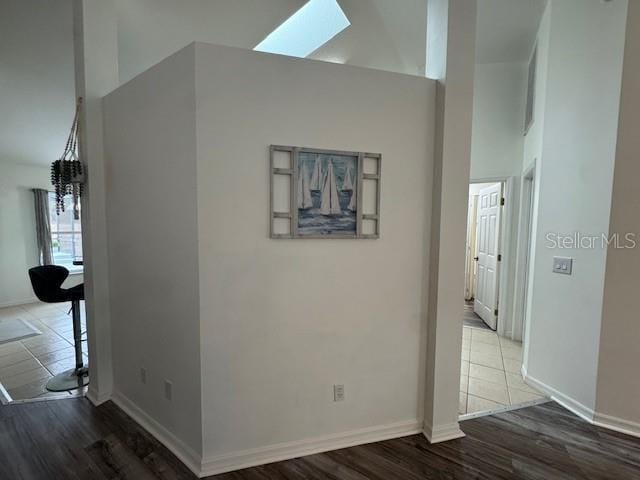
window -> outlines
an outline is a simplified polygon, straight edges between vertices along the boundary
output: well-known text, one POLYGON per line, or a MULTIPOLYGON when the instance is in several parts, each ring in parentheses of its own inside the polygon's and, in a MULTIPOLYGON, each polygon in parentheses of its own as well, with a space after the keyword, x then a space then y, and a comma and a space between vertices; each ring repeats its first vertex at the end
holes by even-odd
POLYGON ((326 43, 343 30, 349 26, 350 22, 338 4, 336 0, 310 0, 278 27, 253 49, 255 50, 304 58, 326 43))
POLYGON ((55 194, 49 191, 49 207, 54 264, 66 267, 72 273, 80 273, 84 270, 82 266, 73 265, 73 261, 82 259, 82 245, 81 220, 74 220, 72 197, 65 198, 65 211, 57 215, 55 205, 55 194))

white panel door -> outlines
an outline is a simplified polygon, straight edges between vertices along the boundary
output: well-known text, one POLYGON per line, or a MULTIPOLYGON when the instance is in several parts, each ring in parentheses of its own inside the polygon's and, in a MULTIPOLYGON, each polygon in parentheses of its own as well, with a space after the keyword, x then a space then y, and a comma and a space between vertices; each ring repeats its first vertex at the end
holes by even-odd
POLYGON ((502 184, 495 184, 480 191, 478 197, 477 228, 476 226, 477 258, 476 287, 475 293, 474 310, 494 331, 497 326, 497 317, 495 313, 498 301, 498 260, 500 231, 500 221, 502 190, 502 184))

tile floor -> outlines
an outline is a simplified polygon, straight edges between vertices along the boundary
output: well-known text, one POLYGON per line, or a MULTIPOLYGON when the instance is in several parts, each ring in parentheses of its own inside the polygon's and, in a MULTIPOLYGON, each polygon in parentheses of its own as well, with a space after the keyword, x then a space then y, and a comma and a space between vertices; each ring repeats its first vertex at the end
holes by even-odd
MULTIPOLYGON (((34 303, 15 307, 0 308, 0 319, 19 318, 26 320, 43 333, 20 341, 0 345, 0 382, 11 399, 2 398, 3 401, 12 400, 22 400, 43 397, 65 396, 70 394, 46 392, 45 384, 52 376, 74 367, 75 363, 75 355, 73 345, 73 330, 71 317, 69 313, 70 303, 51 304, 34 303)), ((82 302, 82 330, 86 330, 84 310, 84 302, 82 302)), ((83 351, 86 351, 86 342, 83 342, 83 351)), ((0 397, 6 396, 0 390, 0 397)), ((86 355, 85 363, 89 361, 86 355)))
POLYGON ((473 328, 464 326, 463 331, 463 339, 459 410, 459 414, 470 414, 523 403, 544 398, 543 394, 524 383, 520 372, 522 359, 522 344, 500 336, 491 330, 473 328))

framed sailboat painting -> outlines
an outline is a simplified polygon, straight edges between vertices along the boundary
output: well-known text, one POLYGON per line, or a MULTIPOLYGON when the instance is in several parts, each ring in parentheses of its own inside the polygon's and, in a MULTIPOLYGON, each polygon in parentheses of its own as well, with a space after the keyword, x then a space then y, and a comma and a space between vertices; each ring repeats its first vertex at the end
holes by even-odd
MULTIPOLYGON (((271 146, 272 183, 271 196, 271 237, 276 238, 378 238, 379 230, 379 189, 381 156, 377 154, 314 149, 310 148, 271 146), (363 213, 363 185, 372 179, 375 183, 375 197, 373 201, 375 212, 363 213), (277 183, 290 186, 288 207, 274 208, 274 187, 277 183), (373 160, 377 164, 375 173, 363 173, 365 160, 373 160), (374 217, 375 229, 364 232, 363 225, 374 217), (277 182, 275 176, 287 176, 288 182, 284 181, 277 182), (275 231, 273 226, 277 223, 284 226, 280 231, 275 231), (276 157, 284 153, 284 160, 278 163, 276 157)), ((287 196, 281 193, 277 197, 287 196)))

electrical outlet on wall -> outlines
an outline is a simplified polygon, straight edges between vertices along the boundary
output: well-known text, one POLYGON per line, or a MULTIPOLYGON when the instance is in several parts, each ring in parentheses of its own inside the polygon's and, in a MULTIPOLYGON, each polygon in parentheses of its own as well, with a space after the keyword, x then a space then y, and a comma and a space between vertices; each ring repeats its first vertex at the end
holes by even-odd
POLYGON ((146 384, 147 382, 147 372, 145 368, 141 366, 140 371, 140 379, 141 383, 146 384))
POLYGON ((334 402, 344 401, 345 397, 344 385, 340 384, 341 385, 334 385, 333 388, 334 398, 334 402))
POLYGON ((164 394, 166 399, 170 401, 172 400, 172 395, 173 385, 171 381, 165 378, 164 383, 164 394))

